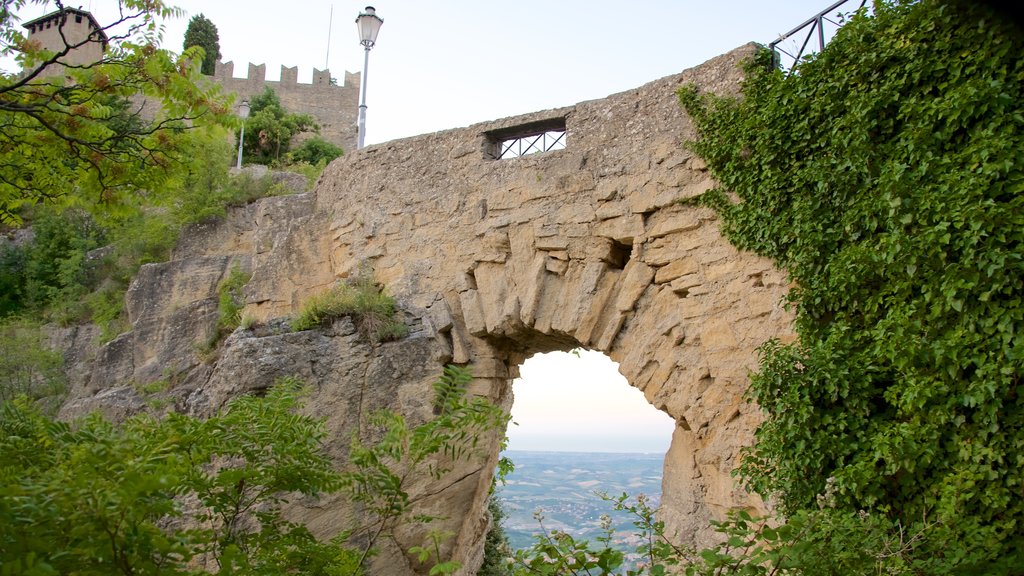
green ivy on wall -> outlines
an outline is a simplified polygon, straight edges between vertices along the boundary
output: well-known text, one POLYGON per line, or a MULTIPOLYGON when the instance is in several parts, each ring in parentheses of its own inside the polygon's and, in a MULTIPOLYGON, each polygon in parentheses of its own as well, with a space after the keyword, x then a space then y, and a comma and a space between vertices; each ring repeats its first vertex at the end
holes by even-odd
POLYGON ((751 396, 768 414, 741 471, 751 487, 778 500, 786 514, 818 509, 823 498, 838 510, 878 513, 901 526, 926 526, 917 555, 979 573, 1024 566, 1024 302, 1024 31, 975 3, 923 1, 875 3, 873 14, 853 17, 820 55, 801 64, 792 76, 770 68, 771 56, 763 52, 751 65, 742 98, 706 96, 689 87, 679 94, 701 137, 691 147, 705 159, 721 187, 700 199, 720 213, 727 237, 738 246, 774 259, 796 283, 790 294, 799 340, 790 346, 772 342, 763 348, 760 370, 752 379, 751 396))

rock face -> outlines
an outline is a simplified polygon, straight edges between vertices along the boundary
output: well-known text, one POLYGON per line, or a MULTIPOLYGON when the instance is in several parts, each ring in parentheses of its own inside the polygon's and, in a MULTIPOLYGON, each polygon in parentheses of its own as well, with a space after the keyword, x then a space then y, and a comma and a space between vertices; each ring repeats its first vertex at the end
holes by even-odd
MULTIPOLYGON (((226 220, 189 231, 170 263, 145 265, 127 297, 133 329, 100 349, 88 350, 88 339, 73 332, 60 335, 83 361, 73 365, 73 392, 65 416, 99 408, 115 416, 141 409, 147 402, 131 385, 167 377, 174 410, 207 415, 235 395, 269 386, 277 376, 297 375, 314 385, 308 411, 328 419, 331 453, 343 462, 349 438, 370 411, 383 407, 399 410, 415 421, 431 416, 429 386, 446 363, 466 364, 476 377, 470 391, 511 407, 511 381, 522 361, 534 353, 582 347, 604 351, 652 404, 678 422, 665 463, 662 503, 667 528, 684 539, 708 540, 708 521, 736 508, 763 510, 764 504, 736 487, 730 474, 759 419, 757 409, 742 400, 749 370, 756 366, 756 348, 770 338, 791 338, 791 317, 781 308, 786 276, 764 259, 737 251, 721 237, 712 211, 676 202, 700 194, 714 185, 702 162, 681 145, 696 134, 674 95, 679 86, 694 82, 703 91, 734 92, 738 87, 740 62, 755 50, 750 44, 687 71, 602 100, 376 145, 338 159, 328 167, 313 193, 265 199, 232 213, 226 220), (326 330, 292 333, 273 330, 306 299, 363 269, 368 269, 398 302, 411 334, 399 342, 373 346, 360 341, 348 320, 326 330), (244 312, 267 324, 262 334, 239 329, 222 344, 218 360, 203 364, 194 349, 216 328, 216 286, 235 264, 251 271, 244 312), (495 139, 565 122, 566 149, 506 160, 494 159, 495 139)), ((423 478, 411 491, 421 512, 447 516, 445 527, 455 533, 446 550, 472 575, 479 564, 487 522, 485 504, 499 439, 492 438, 487 453, 438 480, 423 478)), ((352 513, 341 502, 323 502, 291 512, 321 534, 335 533, 352 513)), ((376 558, 374 574, 402 575, 423 570, 394 546, 376 558)), ((413 529, 395 536, 402 548, 420 544, 424 535, 413 529)))

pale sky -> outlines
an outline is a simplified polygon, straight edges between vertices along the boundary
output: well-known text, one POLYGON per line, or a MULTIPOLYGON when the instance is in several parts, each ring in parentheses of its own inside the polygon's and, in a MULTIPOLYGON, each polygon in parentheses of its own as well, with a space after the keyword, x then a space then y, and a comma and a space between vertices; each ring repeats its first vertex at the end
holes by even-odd
MULTIPOLYGON (((371 50, 368 83, 367 145, 600 98, 682 71, 753 40, 765 44, 832 4, 831 0, 658 0, 635 4, 597 0, 516 0, 508 3, 483 0, 363 0, 358 2, 322 0, 168 0, 186 11, 185 17, 165 23, 164 48, 180 53, 188 18, 201 12, 218 27, 222 60, 235 62, 235 76, 244 76, 250 63, 267 65, 267 80, 278 80, 280 65, 299 66, 299 82, 310 82, 313 68, 327 68, 341 81, 345 71, 360 72, 364 58, 353 20, 369 2, 384 21, 375 49, 371 50)), ((598 353, 583 353, 584 357, 535 357, 522 368, 523 380, 516 383, 513 416, 520 425, 509 429, 512 449, 582 451, 666 451, 673 421, 649 406, 638 391, 629 386, 606 357, 598 353)), ((102 24, 116 16, 116 0, 75 0, 67 4, 91 10, 102 24)), ((53 10, 53 4, 30 6, 20 14, 24 22, 53 10)))
MULTIPOLYGON (((384 22, 375 48, 371 51, 368 90, 367 144, 598 99, 689 68, 752 40, 766 44, 833 3, 829 0, 653 0, 643 3, 611 2, 604 0, 516 0, 511 2, 480 0, 289 0, 167 0, 186 11, 186 17, 166 23, 164 47, 179 53, 188 18, 201 12, 218 27, 223 61, 235 61, 235 76, 245 75, 248 62, 267 64, 267 79, 278 79, 281 65, 299 67, 299 82, 310 82, 313 67, 324 68, 326 63, 334 76, 341 80, 345 71, 360 72, 364 58, 353 21, 366 4, 373 4, 384 22)), ((116 13, 116 0, 71 0, 66 4, 91 10, 102 24, 116 13)), ((21 15, 24 22, 54 9, 52 4, 27 7, 21 15)))
POLYGON ((513 425, 508 428, 509 450, 599 452, 640 452, 663 453, 667 451, 674 425, 673 419, 650 405, 639 390, 632 387, 617 371, 617 365, 601 352, 580 350, 579 357, 563 352, 534 355, 521 366, 521 378, 513 382, 514 402, 512 412, 513 425))

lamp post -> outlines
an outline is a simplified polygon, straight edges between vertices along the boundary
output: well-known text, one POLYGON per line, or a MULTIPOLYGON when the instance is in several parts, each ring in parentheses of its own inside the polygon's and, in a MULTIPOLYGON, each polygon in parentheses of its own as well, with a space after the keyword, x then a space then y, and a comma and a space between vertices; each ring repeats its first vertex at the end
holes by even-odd
POLYGON ((247 100, 243 100, 238 109, 238 115, 243 121, 240 134, 237 161, 237 168, 241 169, 242 165, 242 161, 244 137, 245 121, 248 117, 250 112, 250 107, 247 100))
POLYGON ((374 45, 383 20, 375 14, 375 9, 371 6, 367 6, 364 11, 358 15, 356 22, 361 44, 364 48, 364 65, 361 80, 361 92, 358 119, 358 134, 357 149, 364 148, 366 112, 366 94, 369 52, 374 45))

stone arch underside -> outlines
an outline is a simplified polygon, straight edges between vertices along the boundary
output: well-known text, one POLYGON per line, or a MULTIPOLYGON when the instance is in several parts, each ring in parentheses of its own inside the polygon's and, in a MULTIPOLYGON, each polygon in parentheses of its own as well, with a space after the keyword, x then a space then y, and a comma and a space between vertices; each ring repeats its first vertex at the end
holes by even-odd
MULTIPOLYGON (((699 195, 714 185, 701 160, 681 145, 695 134, 674 93, 683 84, 694 83, 703 91, 736 92, 740 78, 739 63, 755 49, 750 44, 684 72, 602 100, 376 145, 347 155, 329 165, 312 194, 266 199, 232 213, 225 222, 192 230, 180 244, 171 263, 145 266, 128 295, 133 329, 78 364, 67 415, 98 407, 116 415, 140 409, 128 387, 98 385, 96 373, 118 382, 145 381, 171 361, 182 375, 173 393, 177 410, 201 414, 217 408, 233 395, 268 385, 276 375, 299 375, 315 385, 308 410, 327 419, 333 455, 343 460, 351 434, 374 408, 398 409, 414 420, 430 417, 429 386, 445 363, 466 364, 476 377, 470 391, 511 407, 511 383, 521 362, 532 353, 581 346, 602 351, 618 364, 627 381, 678 422, 665 461, 662 502, 667 527, 684 538, 707 541, 709 520, 732 508, 762 509, 762 503, 737 488, 730 474, 759 419, 757 409, 741 400, 750 369, 756 366, 756 348, 770 338, 791 338, 791 317, 782 307, 786 276, 765 259, 739 252, 723 239, 712 211, 677 201, 699 195), (400 342, 372 346, 360 341, 350 323, 340 322, 326 330, 297 333, 235 331, 213 364, 195 360, 192 333, 215 326, 216 285, 236 262, 254 273, 246 290, 246 313, 272 325, 296 311, 304 299, 368 268, 397 300, 412 333, 400 342), (568 137, 566 149, 509 160, 493 160, 487 133, 564 119, 568 137)), ((485 504, 497 451, 497 434, 487 455, 459 465, 443 479, 424 478, 411 491, 420 511, 445 516, 444 527, 456 533, 446 546, 471 575, 479 562, 487 521, 485 504)), ((292 511, 318 533, 330 533, 352 514, 339 501, 292 511)), ((423 569, 394 546, 378 556, 376 574, 411 574, 423 569)), ((396 543, 406 547, 422 543, 423 529, 411 525, 396 533, 396 543)), ((65 345, 88 335, 64 333, 65 345)))

